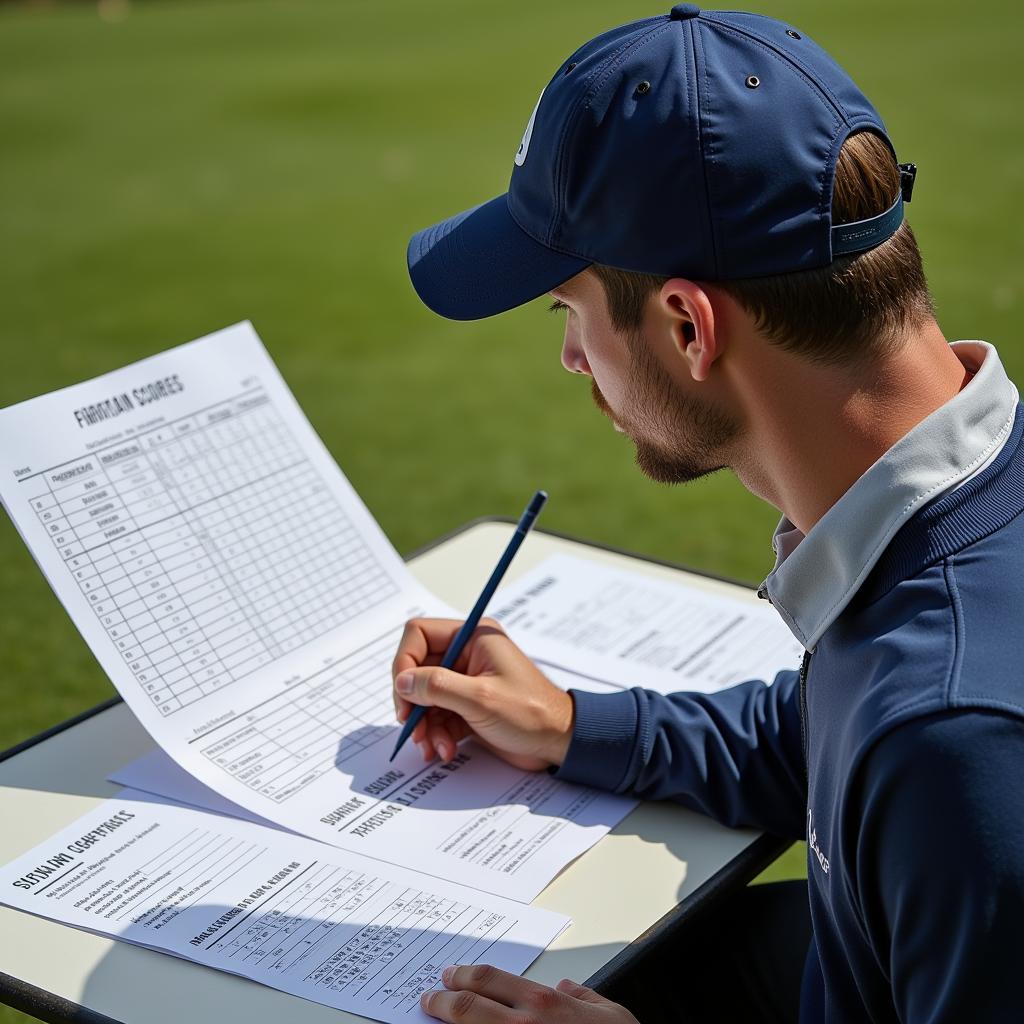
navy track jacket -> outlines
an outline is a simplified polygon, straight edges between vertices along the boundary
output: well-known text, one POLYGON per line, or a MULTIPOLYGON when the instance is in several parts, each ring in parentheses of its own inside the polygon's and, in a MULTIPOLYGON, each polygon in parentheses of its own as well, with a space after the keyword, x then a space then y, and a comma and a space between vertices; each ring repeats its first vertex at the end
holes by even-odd
POLYGON ((856 595, 805 660, 806 681, 796 671, 780 673, 771 686, 754 680, 711 695, 682 693, 665 696, 639 688, 610 696, 573 691, 577 717, 572 742, 558 777, 653 799, 671 799, 732 826, 745 825, 808 841, 808 885, 814 936, 805 968, 800 1022, 939 1024, 1024 1021, 1024 447, 1024 407, 1018 407, 1013 430, 996 461, 963 486, 926 506, 900 529, 856 595))

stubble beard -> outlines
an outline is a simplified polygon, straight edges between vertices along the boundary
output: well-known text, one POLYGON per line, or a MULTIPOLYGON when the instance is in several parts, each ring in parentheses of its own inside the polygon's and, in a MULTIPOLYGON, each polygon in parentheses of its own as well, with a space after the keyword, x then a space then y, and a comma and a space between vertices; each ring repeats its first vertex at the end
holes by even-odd
POLYGON ((739 432, 739 425, 723 411, 683 393, 650 352, 642 338, 631 333, 628 343, 632 358, 626 387, 625 409, 618 414, 611 409, 596 383, 592 380, 592 397, 599 410, 615 422, 634 444, 636 464, 645 475, 656 482, 668 484, 686 483, 728 467, 726 451, 739 432))

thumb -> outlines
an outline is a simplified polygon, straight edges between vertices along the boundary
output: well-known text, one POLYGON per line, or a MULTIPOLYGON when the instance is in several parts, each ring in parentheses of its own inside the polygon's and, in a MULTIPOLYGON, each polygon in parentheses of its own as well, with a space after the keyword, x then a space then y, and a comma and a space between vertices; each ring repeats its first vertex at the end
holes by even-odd
POLYGON ((595 1004, 611 1004, 611 1001, 602 996, 592 989, 577 983, 569 979, 563 979, 556 986, 558 991, 584 1002, 595 1004))
POLYGON ((395 689, 400 696, 411 703, 424 706, 444 708, 466 718, 478 707, 473 697, 475 686, 473 679, 439 666, 425 666, 402 671, 395 679, 395 689))

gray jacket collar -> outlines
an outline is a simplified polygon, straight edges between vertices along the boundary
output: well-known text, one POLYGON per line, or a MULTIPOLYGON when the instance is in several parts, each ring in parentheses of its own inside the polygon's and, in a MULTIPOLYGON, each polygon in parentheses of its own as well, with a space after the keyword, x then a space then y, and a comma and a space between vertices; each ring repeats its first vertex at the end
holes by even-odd
POLYGON ((957 395, 918 424, 867 470, 805 536, 784 516, 772 537, 777 564, 758 591, 769 598, 798 640, 809 651, 845 608, 898 529, 927 502, 956 487, 987 465, 1000 452, 1013 424, 1018 395, 993 346, 981 341, 954 342, 952 349, 974 376, 957 395))

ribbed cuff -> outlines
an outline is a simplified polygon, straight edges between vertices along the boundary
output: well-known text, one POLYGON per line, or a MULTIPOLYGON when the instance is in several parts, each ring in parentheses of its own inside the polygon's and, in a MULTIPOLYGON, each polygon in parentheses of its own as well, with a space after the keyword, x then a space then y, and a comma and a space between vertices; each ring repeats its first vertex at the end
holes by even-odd
POLYGON ((638 712, 636 698, 631 691, 608 694, 598 694, 573 689, 568 690, 574 701, 575 715, 572 739, 564 762, 554 774, 557 778, 616 792, 623 785, 637 740, 638 712))

